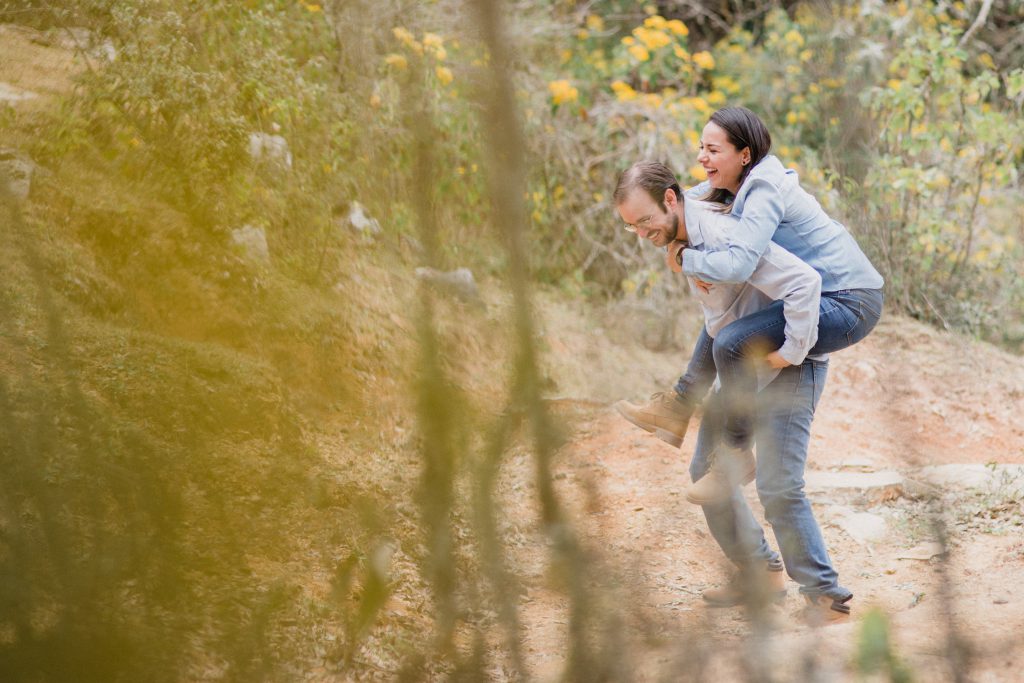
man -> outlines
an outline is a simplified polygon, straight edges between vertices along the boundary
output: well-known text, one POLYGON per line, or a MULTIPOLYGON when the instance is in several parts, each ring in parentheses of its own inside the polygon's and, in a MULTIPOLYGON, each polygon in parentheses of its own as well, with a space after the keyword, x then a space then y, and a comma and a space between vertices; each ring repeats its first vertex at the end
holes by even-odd
MULTIPOLYGON (((690 283, 704 310, 707 335, 728 334, 731 323, 755 311, 781 305, 786 319, 786 335, 782 346, 764 355, 758 385, 768 389, 746 396, 757 404, 747 417, 756 435, 758 454, 756 473, 758 493, 779 543, 786 569, 808 601, 809 618, 817 622, 848 619, 851 592, 840 585, 802 487, 812 417, 827 374, 827 358, 806 358, 816 339, 821 278, 813 269, 777 245, 771 243, 746 283, 729 285, 719 284, 705 291, 690 283)), ((704 599, 714 606, 739 605, 757 596, 785 594, 780 555, 771 549, 737 486, 752 473, 753 457, 723 443, 724 416, 737 407, 738 396, 720 367, 718 379, 723 388, 709 401, 689 471, 695 483, 686 498, 701 505, 714 538, 740 570, 737 579, 723 589, 705 592, 704 599)), ((680 241, 697 250, 712 250, 725 244, 725 236, 734 218, 714 212, 696 199, 683 202, 677 179, 663 163, 641 162, 623 172, 613 197, 627 229, 663 248, 680 241)), ((617 405, 627 420, 630 412, 617 405)))

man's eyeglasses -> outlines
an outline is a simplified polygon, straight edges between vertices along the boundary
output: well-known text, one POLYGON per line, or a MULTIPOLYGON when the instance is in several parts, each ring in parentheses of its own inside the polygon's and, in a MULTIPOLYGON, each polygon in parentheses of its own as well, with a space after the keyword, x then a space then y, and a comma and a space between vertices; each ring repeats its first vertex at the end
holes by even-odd
POLYGON ((635 224, 625 223, 623 225, 624 229, 635 234, 639 228, 645 228, 649 224, 653 217, 653 214, 644 217, 638 220, 635 224))

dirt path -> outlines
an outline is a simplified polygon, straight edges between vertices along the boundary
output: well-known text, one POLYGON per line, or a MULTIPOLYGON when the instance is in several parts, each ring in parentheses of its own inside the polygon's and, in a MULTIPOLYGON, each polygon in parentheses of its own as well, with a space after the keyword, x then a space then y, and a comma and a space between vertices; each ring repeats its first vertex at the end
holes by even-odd
MULTIPOLYGON (((1024 361, 992 348, 943 334, 906 320, 892 320, 857 347, 834 356, 829 381, 815 421, 808 474, 895 471, 908 479, 900 486, 866 490, 822 489, 809 493, 841 580, 855 593, 855 621, 818 631, 802 626, 795 614, 802 605, 793 582, 788 583, 790 598, 773 614, 771 635, 752 651, 752 625, 741 610, 707 610, 699 595, 725 578, 727 570, 699 509, 684 501, 688 464, 696 439, 695 424, 679 451, 623 421, 609 409, 582 403, 559 412, 575 428, 555 470, 559 492, 599 574, 604 589, 621 601, 608 611, 619 615, 635 661, 623 665, 637 680, 678 680, 672 672, 695 672, 692 647, 679 642, 698 633, 707 638, 702 666, 705 680, 743 680, 743 661, 755 661, 763 671, 766 653, 781 680, 804 680, 807 657, 814 657, 830 681, 852 679, 851 666, 866 611, 875 606, 890 617, 898 651, 920 680, 951 680, 949 653, 961 642, 972 659, 972 681, 1016 681, 1024 658, 1024 601, 1017 588, 1024 580, 1024 544, 1020 482, 993 488, 931 488, 921 483, 924 465, 1024 463, 1024 431, 1016 415, 1024 398, 1024 361), (949 562, 927 558, 935 537, 928 512, 940 509, 950 528, 949 562), (856 514, 868 513, 885 528, 874 540, 856 540, 841 524, 856 514), (951 597, 953 620, 945 618, 944 570, 951 597)), ((529 455, 514 457, 503 489, 510 518, 522 521, 511 530, 520 539, 512 561, 527 579, 523 621, 528 663, 539 680, 556 680, 565 660, 569 603, 547 564, 548 552, 536 524, 529 455)), ((762 511, 751 485, 746 492, 757 515, 762 511)))

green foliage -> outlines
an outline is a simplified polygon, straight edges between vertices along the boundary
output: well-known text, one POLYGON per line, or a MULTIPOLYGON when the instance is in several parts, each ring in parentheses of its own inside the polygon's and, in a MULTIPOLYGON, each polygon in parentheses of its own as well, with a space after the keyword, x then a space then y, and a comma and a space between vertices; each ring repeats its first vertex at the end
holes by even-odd
MULTIPOLYGON (((890 81, 864 94, 880 133, 874 163, 855 199, 863 205, 865 229, 889 277, 890 291, 905 309, 921 317, 982 333, 998 325, 1024 301, 1018 270, 1023 253, 1013 227, 993 221, 998 214, 986 208, 1020 201, 1013 189, 1018 185, 1018 162, 1024 152, 1024 129, 1017 106, 1008 101, 1000 74, 993 70, 991 60, 973 59, 958 43, 959 32, 927 24, 909 36, 889 66, 890 81)), ((1012 89, 1012 73, 1007 82, 1012 89)))
POLYGON ((863 676, 871 676, 883 672, 891 683, 910 683, 913 679, 910 672, 895 653, 891 637, 889 622, 885 614, 877 609, 872 609, 865 614, 860 626, 856 659, 857 670, 863 676))

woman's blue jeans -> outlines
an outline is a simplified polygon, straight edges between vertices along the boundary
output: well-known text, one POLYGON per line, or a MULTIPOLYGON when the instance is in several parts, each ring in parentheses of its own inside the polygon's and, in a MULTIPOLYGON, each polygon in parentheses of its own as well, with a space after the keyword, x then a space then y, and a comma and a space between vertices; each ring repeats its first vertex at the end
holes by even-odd
MULTIPOLYGON (((732 446, 743 448, 749 446, 757 385, 756 363, 760 362, 765 349, 778 349, 785 342, 785 321, 782 301, 776 301, 765 309, 736 320, 721 330, 713 341, 703 328, 686 371, 678 380, 675 389, 681 400, 695 405, 701 402, 717 375, 720 379, 725 415, 722 429, 725 440, 732 446)), ((883 298, 882 289, 853 289, 821 293, 817 342, 810 352, 811 356, 835 352, 857 343, 871 332, 881 316, 883 298)))
MULTIPOLYGON (((838 575, 831 562, 819 527, 804 491, 804 471, 807 459, 811 423, 826 380, 828 361, 807 360, 802 365, 787 367, 764 389, 757 394, 754 430, 757 456, 756 488, 768 522, 772 526, 787 574, 801 586, 800 592, 810 596, 825 595, 841 602, 853 595, 838 583, 838 575)), ((762 563, 777 567, 780 555, 772 550, 740 491, 737 487, 727 502, 703 507, 710 531, 729 559, 742 568, 755 567, 762 563)), ((723 434, 724 419, 720 392, 708 400, 698 435, 697 449, 690 466, 691 477, 695 482, 706 473, 710 465, 710 458, 723 434)))

